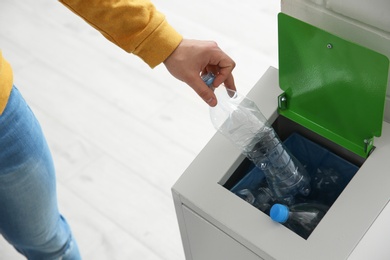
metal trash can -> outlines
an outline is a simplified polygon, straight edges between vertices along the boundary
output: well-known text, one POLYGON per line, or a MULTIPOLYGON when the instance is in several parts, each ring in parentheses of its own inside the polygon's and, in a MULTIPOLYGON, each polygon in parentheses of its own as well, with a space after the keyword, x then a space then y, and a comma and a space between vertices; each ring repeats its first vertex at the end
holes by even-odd
MULTIPOLYGON (((248 95, 259 107, 285 143, 298 159, 305 164, 313 164, 316 160, 330 167, 340 167, 345 184, 332 202, 329 210, 310 236, 304 239, 282 225, 271 220, 267 214, 238 197, 235 192, 239 187, 255 181, 250 174, 252 167, 234 146, 217 132, 172 188, 173 196, 185 254, 187 260, 228 260, 239 259, 248 260, 271 259, 366 259, 363 252, 370 252, 370 259, 389 259, 390 251, 386 245, 390 237, 390 208, 388 204, 390 196, 390 179, 388 159, 390 152, 390 124, 383 120, 389 71, 388 51, 385 55, 322 29, 319 25, 349 27, 360 32, 380 38, 383 32, 376 33, 376 28, 364 26, 352 19, 348 19, 330 11, 318 1, 300 0, 282 1, 282 12, 279 16, 279 70, 271 67, 260 79, 248 95), (300 151, 298 142, 304 142, 305 154, 300 151), (301 20, 315 21, 312 24, 301 20)), ((390 43, 390 31, 387 39, 379 41, 390 43)))

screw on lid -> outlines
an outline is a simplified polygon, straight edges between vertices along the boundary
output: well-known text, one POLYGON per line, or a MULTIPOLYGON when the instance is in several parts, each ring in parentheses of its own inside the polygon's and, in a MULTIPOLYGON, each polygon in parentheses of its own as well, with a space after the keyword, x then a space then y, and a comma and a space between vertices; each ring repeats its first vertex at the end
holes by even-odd
POLYGON ((287 206, 280 204, 274 204, 271 209, 270 211, 270 215, 271 219, 275 221, 280 223, 284 223, 287 221, 289 214, 289 210, 287 206))
POLYGON ((207 86, 212 87, 212 84, 215 78, 215 75, 213 73, 209 72, 210 73, 201 76, 202 80, 204 81, 207 86))

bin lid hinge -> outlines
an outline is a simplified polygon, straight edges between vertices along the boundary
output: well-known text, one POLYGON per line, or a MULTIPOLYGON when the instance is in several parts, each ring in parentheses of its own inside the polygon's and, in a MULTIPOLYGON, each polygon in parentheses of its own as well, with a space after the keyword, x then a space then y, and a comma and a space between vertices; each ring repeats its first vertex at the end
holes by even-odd
POLYGON ((278 98, 278 108, 281 110, 286 110, 287 108, 287 100, 286 93, 283 93, 279 95, 278 98))
POLYGON ((370 137, 372 138, 368 138, 363 140, 364 144, 364 151, 366 154, 370 154, 373 150, 374 146, 374 137, 370 137))

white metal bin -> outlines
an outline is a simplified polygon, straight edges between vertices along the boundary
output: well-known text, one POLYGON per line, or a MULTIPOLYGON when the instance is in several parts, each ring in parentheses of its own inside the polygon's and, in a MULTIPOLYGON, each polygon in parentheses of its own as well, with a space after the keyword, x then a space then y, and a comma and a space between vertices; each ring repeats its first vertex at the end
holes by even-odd
MULTIPOLYGON (((225 185, 246 158, 228 140, 217 132, 172 188, 173 196, 186 258, 188 260, 217 260, 300 259, 324 259, 328 260, 347 259, 390 259, 390 249, 387 245, 390 240, 390 208, 388 204, 390 196, 390 174, 388 161, 390 157, 390 125, 386 120, 382 122, 381 136, 375 139, 373 148, 367 157, 348 151, 342 146, 333 146, 333 142, 314 132, 313 140, 358 164, 360 168, 315 229, 308 239, 304 239, 280 224, 272 221, 270 217, 232 193, 225 185)), ((331 33, 389 57, 390 53, 390 24, 387 32, 380 23, 359 15, 359 9, 349 13, 347 8, 342 8, 334 1, 282 0, 282 12, 331 33), (359 22, 355 15, 363 20, 359 22)), ((283 135, 280 131, 296 127, 282 123, 277 98, 284 93, 279 84, 279 71, 271 66, 260 79, 248 95, 258 106, 269 121, 275 124, 276 131, 283 135)), ((390 8, 386 2, 377 0, 376 14, 383 8, 390 8)), ((390 109, 386 108, 385 119, 390 116, 390 109)))

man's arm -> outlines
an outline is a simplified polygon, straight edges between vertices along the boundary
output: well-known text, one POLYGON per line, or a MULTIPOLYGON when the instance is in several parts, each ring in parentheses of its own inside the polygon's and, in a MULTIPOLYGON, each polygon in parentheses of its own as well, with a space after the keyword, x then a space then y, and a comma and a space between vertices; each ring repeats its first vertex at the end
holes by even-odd
POLYGON ((173 28, 168 23, 162 13, 158 12, 152 3, 147 0, 59 0, 61 2, 91 25, 98 30, 108 39, 126 51, 134 54, 140 57, 152 68, 163 62, 171 74, 178 79, 188 84, 205 102, 211 106, 215 106, 217 101, 213 91, 208 88, 200 78, 200 74, 212 71, 216 76, 214 83, 216 87, 220 84, 225 83, 226 88, 235 89, 234 80, 231 72, 235 66, 234 61, 219 48, 216 43, 212 42, 191 40, 183 40, 183 37, 173 28))
POLYGON ((127 52, 135 54, 144 60, 150 67, 154 67, 163 62, 177 47, 182 40, 182 36, 173 28, 167 22, 164 15, 156 10, 155 6, 150 1, 144 0, 61 0, 59 1, 103 34, 108 39, 123 49, 127 52))

